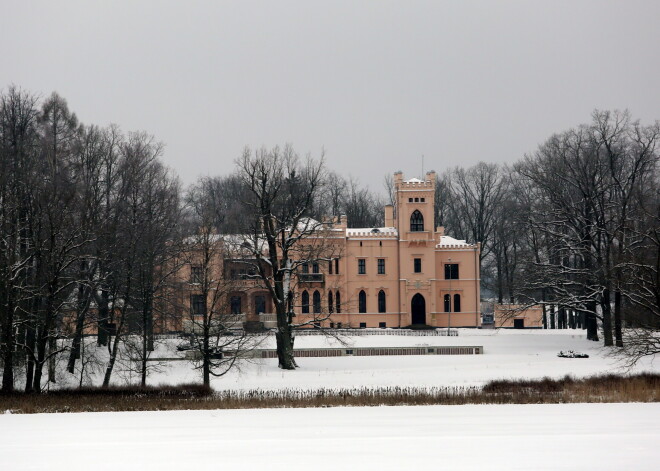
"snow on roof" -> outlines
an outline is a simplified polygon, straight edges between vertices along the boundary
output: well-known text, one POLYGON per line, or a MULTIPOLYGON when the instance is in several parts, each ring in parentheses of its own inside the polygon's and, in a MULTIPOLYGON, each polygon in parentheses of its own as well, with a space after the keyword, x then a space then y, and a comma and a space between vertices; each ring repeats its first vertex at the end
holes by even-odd
POLYGON ((298 222, 298 230, 303 231, 310 231, 323 228, 322 223, 312 218, 301 218, 298 222))
POLYGON ((465 242, 467 241, 463 240, 459 240, 449 236, 441 236, 440 241, 436 246, 436 247, 463 246, 467 247, 471 245, 465 242))
POLYGON ((362 236, 377 237, 381 235, 388 236, 397 235, 397 230, 393 227, 377 227, 373 228, 350 228, 346 229, 346 235, 350 237, 362 236))
POLYGON ((405 180, 405 183, 424 183, 423 181, 417 178, 412 178, 408 180, 405 180))

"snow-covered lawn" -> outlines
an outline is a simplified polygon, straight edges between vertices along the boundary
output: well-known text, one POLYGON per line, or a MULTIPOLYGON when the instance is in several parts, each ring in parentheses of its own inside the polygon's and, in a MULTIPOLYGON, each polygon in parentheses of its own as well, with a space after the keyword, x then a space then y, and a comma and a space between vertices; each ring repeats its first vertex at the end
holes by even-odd
POLYGON ((657 470, 660 459, 660 404, 566 404, 562 405, 507 405, 235 410, 12 415, 0 415, 0 469, 7 470, 152 470, 349 470, 477 469, 500 470, 657 470))
MULTIPOLYGON (((464 386, 481 385, 492 379, 558 377, 570 374, 577 377, 616 372, 625 372, 599 343, 587 341, 585 331, 579 330, 489 330, 459 329, 459 337, 360 336, 345 339, 353 346, 405 346, 484 345, 484 355, 343 357, 298 359, 299 369, 292 371, 283 371, 277 368, 277 359, 260 360, 247 364, 223 377, 213 379, 212 386, 216 389, 251 389, 368 387, 387 386, 464 386), (588 359, 557 358, 559 350, 572 350, 590 354, 588 359)), ((171 362, 162 373, 156 373, 149 377, 150 384, 189 382, 199 382, 200 372, 193 370, 188 362, 171 362)), ((341 346, 333 340, 320 336, 299 336, 296 340, 296 347, 341 346)), ((633 371, 660 371, 660 362, 643 361, 633 371)), ((270 337, 263 343, 262 348, 274 348, 274 338, 270 337)))

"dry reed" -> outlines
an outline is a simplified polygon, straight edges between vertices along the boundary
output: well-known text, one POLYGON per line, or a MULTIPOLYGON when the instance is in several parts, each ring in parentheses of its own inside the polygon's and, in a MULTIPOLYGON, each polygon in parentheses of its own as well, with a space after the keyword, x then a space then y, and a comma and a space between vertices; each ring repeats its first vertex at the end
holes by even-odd
POLYGON ((0 395, 0 412, 21 413, 93 412, 106 411, 145 411, 209 409, 280 408, 359 406, 430 405, 575 403, 586 402, 660 402, 660 375, 647 373, 627 376, 608 375, 577 379, 567 376, 558 380, 547 378, 536 380, 491 381, 483 387, 397 387, 302 390, 298 389, 229 391, 213 391, 198 385, 185 385, 170 387, 87 388, 55 391, 39 394, 12 393, 0 395))

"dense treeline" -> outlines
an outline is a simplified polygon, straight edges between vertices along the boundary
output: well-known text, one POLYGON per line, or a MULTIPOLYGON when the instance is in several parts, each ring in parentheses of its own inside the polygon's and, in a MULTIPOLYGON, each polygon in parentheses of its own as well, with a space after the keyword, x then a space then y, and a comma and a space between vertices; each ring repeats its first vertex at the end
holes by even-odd
MULTIPOLYGON (((24 374, 25 391, 41 391, 46 367, 49 381, 55 381, 55 360, 68 355, 68 370, 72 373, 84 347, 83 334, 91 322, 97 324, 100 344, 107 347, 109 360, 105 366, 104 385, 109 383, 123 336, 129 331, 141 335, 144 360, 152 344, 154 298, 164 275, 158 272, 172 252, 181 209, 179 180, 159 161, 163 146, 146 133, 122 133, 116 125, 105 128, 82 125, 68 108, 66 101, 55 93, 40 102, 35 95, 11 86, 0 98, 0 308, 3 391, 15 388, 14 367, 19 364, 24 374), (69 348, 57 340, 65 336, 72 339, 69 348)), ((142 375, 147 375, 145 360, 142 375)))
POLYGON ((437 220, 453 235, 482 243, 482 288, 500 302, 525 304, 542 303, 547 328, 562 328, 580 326, 587 328, 588 338, 598 341, 598 324, 602 327, 605 345, 625 346, 635 356, 656 353, 659 347, 656 332, 660 324, 660 176, 658 169, 660 124, 643 125, 633 120, 628 112, 609 112, 595 111, 591 123, 552 136, 533 153, 510 166, 482 163, 468 169, 458 168, 447 171, 438 180, 437 220), (630 327, 625 338, 624 325, 630 327))
MULTIPOLYGON (((46 383, 56 380, 56 365, 65 362, 68 373, 78 375, 81 384, 88 379, 91 369, 102 370, 103 386, 109 385, 117 362, 128 353, 123 369, 131 367, 144 385, 152 363, 147 362, 154 348, 154 321, 167 322, 167 315, 182 308, 163 298, 178 266, 187 261, 181 257, 191 239, 209 241, 208 229, 225 235, 245 231, 245 206, 241 204, 248 192, 239 174, 201 179, 183 195, 178 177, 160 161, 164 145, 144 132, 124 132, 117 126, 100 127, 80 123, 63 98, 55 93, 44 99, 13 85, 0 94, 0 364, 3 370, 2 390, 12 390, 22 380, 25 391, 41 391, 46 383), (88 331, 97 332, 97 345, 105 350, 102 363, 83 340, 88 331)), ((306 216, 349 214, 354 225, 375 225, 383 219, 380 199, 351 180, 327 172, 321 166, 323 178, 304 209, 306 216)), ((225 371, 223 362, 210 362, 217 345, 210 346, 208 338, 199 343, 205 360, 200 365, 206 384, 210 375, 225 371), (210 372, 211 363, 221 371, 210 372)), ((215 296, 208 303, 206 329, 215 321, 210 314, 226 310, 215 296)), ((207 283, 217 294, 219 280, 209 278, 207 283)), ((242 338, 231 341, 242 346, 242 338)))
MULTIPOLYGON (((55 381, 56 361, 63 360, 69 373, 79 375, 82 385, 86 364, 84 335, 91 325, 108 360, 102 364, 104 386, 110 384, 117 358, 128 349, 141 384, 146 384, 149 357, 154 348, 154 319, 162 321, 173 308, 162 296, 190 240, 207 240, 209 261, 215 256, 209 234, 239 234, 274 220, 283 220, 282 231, 302 217, 346 216, 351 228, 383 225, 383 203, 392 203, 392 178, 385 178, 386 198, 360 186, 357 181, 326 170, 323 159, 302 161, 289 147, 249 154, 232 174, 201 178, 183 194, 178 177, 161 163, 162 143, 142 132, 123 132, 116 126, 83 125, 57 93, 43 99, 13 86, 0 95, 0 363, 3 369, 2 390, 16 388, 19 370, 26 391, 42 391, 45 380, 55 381), (271 173, 260 172, 261 183, 287 190, 268 202, 249 185, 260 180, 248 172, 276 162, 271 173), (260 206, 263 214, 249 214, 245 202, 260 206)), ((660 351, 656 333, 660 322, 660 180, 658 169, 659 123, 643 127, 626 113, 595 112, 591 123, 553 136, 533 153, 511 166, 481 163, 469 168, 452 168, 439 175, 436 196, 436 225, 445 225, 448 235, 482 244, 481 260, 483 293, 501 302, 543 305, 547 328, 584 326, 595 341, 601 325, 605 344, 623 346, 633 359, 660 351)), ((213 373, 208 337, 201 343, 205 384, 213 373)), ((205 310, 205 332, 213 326, 212 313, 227 308, 216 298, 205 310)), ((219 278, 204 278, 210 291, 219 293, 219 278)), ((290 259, 277 261, 284 272, 291 271, 290 259)))

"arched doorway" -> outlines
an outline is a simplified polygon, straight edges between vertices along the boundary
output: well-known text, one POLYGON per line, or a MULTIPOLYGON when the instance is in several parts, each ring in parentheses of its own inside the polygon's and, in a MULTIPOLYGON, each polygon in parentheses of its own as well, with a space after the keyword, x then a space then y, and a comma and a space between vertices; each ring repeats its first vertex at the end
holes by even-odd
POLYGON ((411 302, 412 324, 426 324, 425 299, 421 294, 417 293, 413 297, 411 302))

